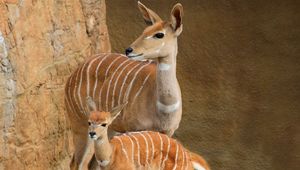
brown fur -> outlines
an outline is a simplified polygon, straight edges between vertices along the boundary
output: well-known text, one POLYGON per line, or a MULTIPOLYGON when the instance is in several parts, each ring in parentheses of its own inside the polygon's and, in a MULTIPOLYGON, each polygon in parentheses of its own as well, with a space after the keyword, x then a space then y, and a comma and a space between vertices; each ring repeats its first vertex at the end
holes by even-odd
POLYGON ((157 32, 163 30, 163 29, 167 24, 168 23, 163 21, 161 22, 155 23, 155 24, 146 28, 143 33, 145 36, 149 36, 152 35, 157 32))
POLYGON ((190 152, 191 161, 197 162, 198 163, 203 166, 206 170, 210 170, 210 168, 208 164, 204 158, 197 154, 192 152, 190 152))
MULTIPOLYGON (((143 12, 154 21, 153 26, 146 28, 145 32, 150 34, 165 28, 165 39, 156 39, 146 42, 140 42, 146 34, 141 35, 134 44, 135 51, 140 51, 140 56, 149 59, 161 58, 157 63, 150 61, 134 61, 121 54, 100 54, 90 58, 77 69, 68 79, 65 90, 65 99, 67 110, 67 116, 69 117, 71 126, 74 136, 75 151, 71 165, 71 169, 76 169, 83 164, 86 164, 84 156, 89 146, 89 140, 86 134, 88 127, 87 121, 89 113, 89 108, 85 99, 89 97, 96 102, 96 110, 109 111, 114 107, 128 101, 128 103, 121 113, 112 124, 111 129, 120 132, 148 130, 160 131, 171 136, 178 127, 181 119, 182 110, 181 101, 181 93, 176 76, 177 35, 178 37, 182 29, 172 30, 171 27, 166 28, 166 22, 162 22, 160 18, 152 11, 143 6, 143 12), (171 68, 167 70, 159 70, 160 67, 157 68, 157 64, 166 64, 171 68)), ((183 28, 181 23, 179 28, 183 28)), ((174 6, 182 6, 178 4, 174 6)))
POLYGON ((113 137, 109 142, 107 135, 107 127, 96 126, 105 122, 101 122, 95 123, 101 118, 107 120, 111 123, 113 119, 109 113, 105 112, 94 112, 89 117, 89 121, 95 125, 91 125, 90 132, 96 132, 97 137, 101 140, 95 140, 95 153, 96 157, 89 163, 96 167, 95 162, 104 160, 109 161, 109 164, 100 168, 107 169, 157 169, 164 169, 168 170, 177 169, 184 169, 193 170, 193 166, 192 162, 195 162, 202 166, 205 170, 209 170, 208 164, 206 162, 202 157, 185 149, 180 143, 166 135, 156 132, 146 131, 129 133, 113 137), (95 126, 95 128, 91 128, 95 126))
POLYGON ((90 113, 90 119, 94 120, 96 123, 107 121, 107 116, 111 113, 107 112, 102 112, 94 111, 90 113))

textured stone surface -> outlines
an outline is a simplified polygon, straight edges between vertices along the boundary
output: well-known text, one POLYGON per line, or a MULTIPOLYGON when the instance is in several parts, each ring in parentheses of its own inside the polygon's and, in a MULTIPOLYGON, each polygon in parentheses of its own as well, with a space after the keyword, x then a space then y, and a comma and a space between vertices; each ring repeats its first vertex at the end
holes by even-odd
MULTIPOLYGON (((240 1, 230 0, 185 0, 181 1, 184 7, 185 15, 183 19, 184 26, 183 33, 179 39, 178 70, 178 76, 183 95, 183 120, 175 136, 187 146, 187 147, 200 153, 207 158, 213 169, 240 170, 251 170, 255 169, 268 170, 294 170, 300 167, 300 83, 300 27, 299 23, 300 13, 300 6, 299 1, 286 0, 265 1, 251 0, 240 1)), ((113 51, 123 52, 129 45, 142 31, 145 26, 137 8, 136 1, 130 0, 108 0, 107 5, 107 22, 113 51)), ((165 18, 169 18, 169 13, 176 0, 160 1, 145 0, 141 1, 165 18)))
POLYGON ((106 52, 110 51, 107 30, 105 23, 105 1, 71 0, 22 1, 5 0, 0 2, 0 122, 0 169, 67 169, 72 147, 69 143, 71 139, 66 120, 64 116, 64 104, 63 100, 64 92, 64 83, 72 70, 88 56, 92 53, 99 52, 106 52), (90 18, 94 18, 93 23, 90 23, 90 18))

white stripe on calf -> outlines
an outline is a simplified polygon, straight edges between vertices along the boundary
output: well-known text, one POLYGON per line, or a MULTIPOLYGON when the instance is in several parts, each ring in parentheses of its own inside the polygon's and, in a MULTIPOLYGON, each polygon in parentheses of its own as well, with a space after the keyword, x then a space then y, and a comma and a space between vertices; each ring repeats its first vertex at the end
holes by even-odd
POLYGON ((149 138, 151 143, 152 151, 151 157, 150 159, 151 163, 150 161, 151 164, 154 158, 154 152, 155 150, 153 140, 151 136, 151 134, 150 136, 148 132, 145 132, 145 133, 149 138))
POLYGON ((175 162, 174 160, 175 166, 174 164, 173 170, 176 170, 177 166, 178 152, 178 144, 179 143, 175 142, 176 144, 176 151, 175 162))
POLYGON ((158 166, 159 164, 159 170, 162 162, 163 154, 162 150, 163 152, 163 143, 162 138, 159 132, 156 133, 159 135, 160 143, 160 147, 161 145, 160 150, 160 158, 159 161, 160 159, 158 166))
POLYGON ((146 146, 146 150, 145 153, 146 151, 145 165, 146 167, 149 163, 148 162, 148 153, 149 155, 148 151, 149 153, 148 148, 148 143, 146 137, 142 134, 144 133, 139 132, 139 133, 143 138, 145 142, 146 146))
POLYGON ((126 159, 128 160, 129 159, 126 149, 124 147, 124 143, 123 145, 122 139, 121 139, 117 136, 114 137, 121 143, 122 150, 125 155, 126 159))
POLYGON ((170 150, 170 139, 171 138, 167 137, 168 142, 168 146, 166 155, 164 160, 163 161, 162 165, 162 169, 164 169, 165 163, 168 159, 168 155, 170 150))
POLYGON ((187 164, 186 169, 190 168, 189 167, 189 161, 190 163, 189 158, 185 150, 184 154, 185 152, 185 156, 186 160, 185 158, 187 164))
POLYGON ((139 166, 141 165, 140 160, 140 147, 138 139, 133 135, 129 135, 132 137, 134 137, 132 138, 136 141, 137 145, 137 157, 138 155, 137 160, 138 158, 137 162, 139 166))
POLYGON ((183 147, 181 147, 182 151, 182 158, 183 156, 182 161, 183 159, 182 168, 181 168, 182 170, 185 166, 184 167, 185 159, 185 152, 183 147))
POLYGON ((129 136, 125 134, 122 134, 127 137, 128 137, 129 141, 130 140, 132 147, 132 162, 134 163, 135 162, 134 159, 134 144, 130 136, 129 136))

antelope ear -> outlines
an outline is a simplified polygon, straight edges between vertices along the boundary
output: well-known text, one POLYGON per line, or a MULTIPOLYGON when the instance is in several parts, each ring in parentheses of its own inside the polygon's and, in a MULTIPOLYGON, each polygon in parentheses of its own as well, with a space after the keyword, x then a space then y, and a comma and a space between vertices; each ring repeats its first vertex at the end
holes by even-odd
POLYGON ((96 104, 93 100, 92 97, 88 96, 86 99, 86 100, 88 107, 88 108, 90 112, 92 111, 96 111, 97 109, 96 104))
POLYGON ((122 104, 113 108, 110 112, 111 114, 111 122, 113 122, 113 121, 121 112, 127 104, 129 102, 126 102, 122 104))
POLYGON ((183 6, 179 3, 177 3, 173 8, 171 12, 171 25, 174 31, 175 31, 175 35, 178 36, 181 34, 183 28, 182 24, 183 10, 183 6))
POLYGON ((138 2, 138 7, 143 16, 144 19, 147 25, 152 25, 157 22, 160 21, 162 21, 162 19, 154 12, 150 9, 149 9, 143 4, 139 1, 138 2))

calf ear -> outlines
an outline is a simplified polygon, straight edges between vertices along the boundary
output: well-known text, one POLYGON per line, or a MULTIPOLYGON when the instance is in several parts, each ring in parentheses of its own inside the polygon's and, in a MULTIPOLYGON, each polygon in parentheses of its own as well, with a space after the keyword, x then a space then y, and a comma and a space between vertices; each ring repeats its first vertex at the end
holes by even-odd
POLYGON ((177 3, 173 8, 171 12, 171 25, 174 31, 176 36, 179 36, 181 33, 183 28, 182 24, 183 10, 183 6, 179 3, 177 3))
POLYGON ((90 112, 98 110, 97 109, 96 104, 93 100, 92 97, 88 96, 86 99, 87 104, 89 111, 90 112))
POLYGON ((110 112, 111 114, 111 122, 118 116, 127 104, 129 102, 126 102, 122 104, 113 108, 110 112))
POLYGON ((154 12, 150 9, 149 9, 143 4, 139 1, 138 2, 138 7, 140 11, 141 12, 144 19, 147 25, 152 25, 157 22, 160 21, 162 21, 162 19, 154 12))

